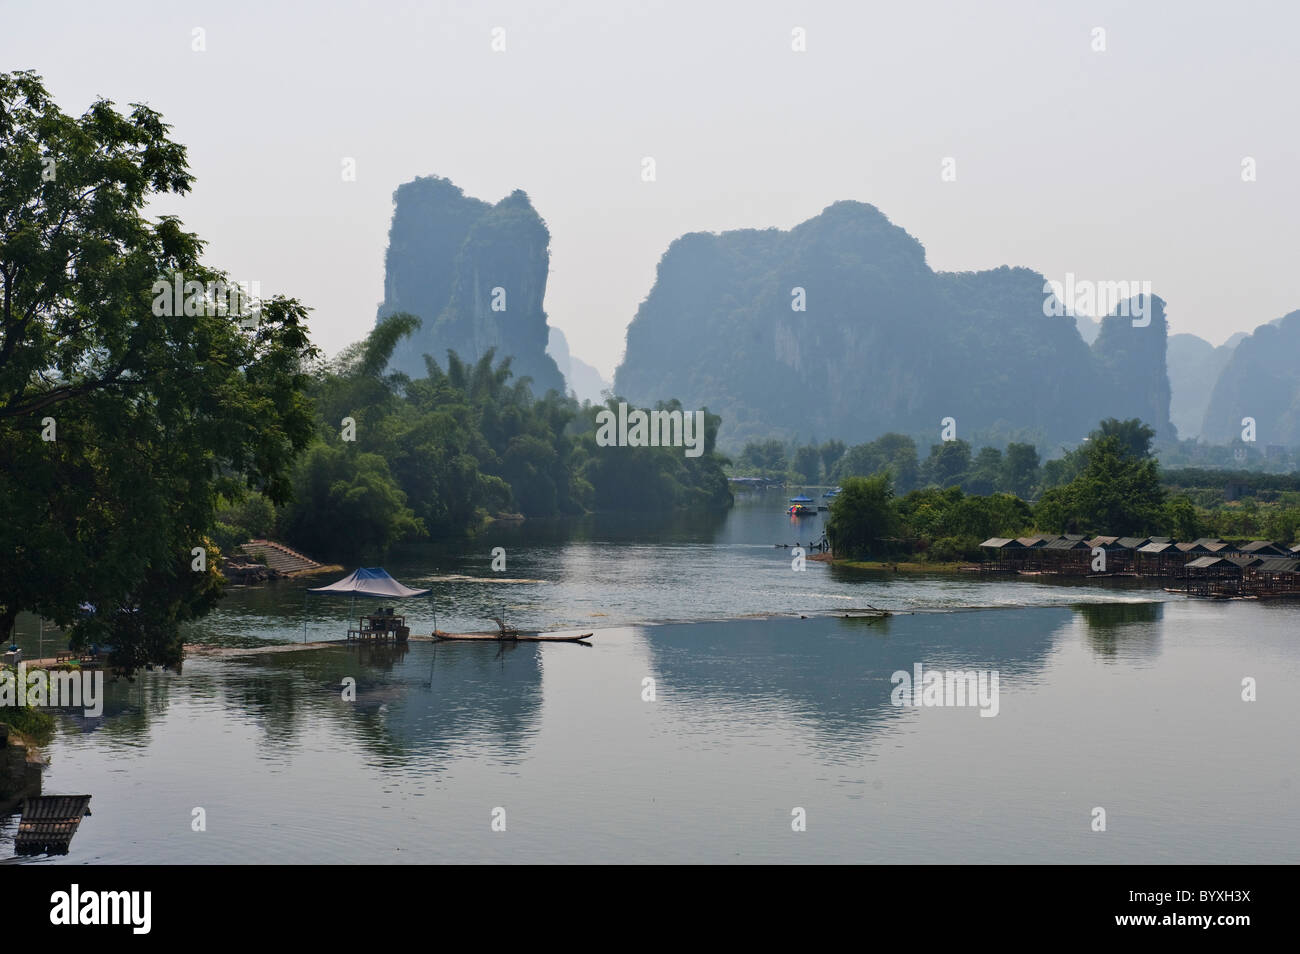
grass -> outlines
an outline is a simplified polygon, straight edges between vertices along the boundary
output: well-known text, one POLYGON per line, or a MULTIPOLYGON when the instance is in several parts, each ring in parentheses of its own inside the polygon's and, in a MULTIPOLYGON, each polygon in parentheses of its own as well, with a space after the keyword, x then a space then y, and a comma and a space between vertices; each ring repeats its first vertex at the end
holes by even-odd
POLYGON ((55 723, 54 717, 48 713, 24 706, 14 707, 0 707, 0 723, 6 724, 15 732, 36 745, 45 745, 52 739, 55 723))
POLYGON ((968 565, 969 561, 941 562, 864 561, 848 560, 834 560, 833 565, 857 569, 879 571, 890 571, 904 573, 953 573, 960 572, 962 567, 968 565))

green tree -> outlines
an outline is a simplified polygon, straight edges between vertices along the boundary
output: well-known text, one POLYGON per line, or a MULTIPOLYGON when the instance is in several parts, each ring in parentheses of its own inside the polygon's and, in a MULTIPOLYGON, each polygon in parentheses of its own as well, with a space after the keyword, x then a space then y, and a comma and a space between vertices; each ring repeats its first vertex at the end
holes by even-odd
POLYGON ((737 466, 742 470, 758 471, 764 474, 784 473, 789 467, 785 447, 781 441, 774 439, 764 441, 747 443, 737 459, 737 466))
POLYGON ((1201 527, 1196 508, 1185 494, 1169 498, 1165 504, 1161 524, 1164 531, 1174 539, 1184 541, 1194 540, 1201 535, 1201 527))
POLYGON ((1152 456, 1151 446, 1156 434, 1155 430, 1138 419, 1121 420, 1109 418, 1100 422, 1099 427, 1090 436, 1092 440, 1098 441, 1104 438, 1114 438, 1119 442, 1127 456, 1139 459, 1145 459, 1152 456))
POLYGON ((823 470, 828 480, 834 472, 835 468, 846 449, 844 442, 837 439, 832 439, 823 443, 819 449, 822 461, 823 470))
POLYGON ((868 476, 885 470, 889 471, 895 487, 904 492, 912 489, 917 485, 919 469, 915 442, 907 435, 888 433, 869 443, 855 446, 845 451, 836 468, 834 480, 840 481, 851 476, 868 476))
POLYGON ((1137 535, 1155 532, 1165 521, 1165 491, 1160 484, 1157 464, 1153 459, 1137 457, 1130 452, 1131 445, 1118 435, 1099 436, 1089 443, 1084 470, 1067 485, 1044 493, 1035 514, 1042 528, 1059 532, 1106 533, 1116 535, 1137 535))
POLYGON ((315 444, 308 450, 295 476, 295 499, 285 510, 281 522, 282 532, 297 548, 335 558, 351 559, 381 556, 390 545, 401 540, 418 538, 424 534, 423 524, 406 505, 406 496, 392 478, 386 461, 382 456, 336 445, 315 444))
POLYGON ((900 525, 891 479, 887 472, 870 477, 848 477, 841 484, 841 492, 832 500, 826 531, 837 556, 849 558, 864 558, 885 553, 891 550, 900 525))
POLYGON ((821 464, 821 455, 817 447, 809 445, 797 449, 794 456, 793 469, 803 480, 810 484, 816 484, 820 478, 821 464))
POLYGON ((972 463, 969 475, 963 483, 963 488, 967 493, 979 495, 989 495, 1000 487, 1004 468, 1002 451, 994 447, 982 447, 972 463))
POLYGON ((306 309, 294 300, 275 297, 263 303, 255 326, 225 306, 224 275, 200 262, 202 243, 173 217, 147 218, 144 209, 157 196, 188 193, 192 183, 183 146, 171 140, 159 113, 137 104, 125 115, 102 99, 77 118, 59 111, 35 73, 0 73, 0 359, 0 484, 0 637, 10 634, 17 612, 30 610, 71 629, 74 643, 111 633, 119 667, 180 660, 179 623, 210 608, 221 583, 211 560, 197 565, 192 550, 209 545, 219 502, 252 488, 278 504, 289 497, 292 462, 311 439, 312 416, 302 364, 315 356, 306 333, 306 309), (182 279, 185 300, 158 293, 182 279), (96 605, 95 614, 78 613, 82 602, 96 605))
POLYGON ((931 446, 930 455, 922 467, 922 476, 927 483, 940 487, 960 486, 967 478, 972 466, 971 447, 966 440, 952 440, 931 446))
POLYGON ((1039 480, 1039 454, 1034 445, 1023 443, 1009 443, 1003 459, 1003 468, 999 485, 999 489, 1025 499, 1029 498, 1039 480))

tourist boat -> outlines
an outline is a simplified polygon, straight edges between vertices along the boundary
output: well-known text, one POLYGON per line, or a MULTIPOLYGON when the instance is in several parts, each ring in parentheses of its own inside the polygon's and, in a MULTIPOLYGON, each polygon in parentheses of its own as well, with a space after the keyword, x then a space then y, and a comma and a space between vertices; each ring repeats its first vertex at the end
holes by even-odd
POLYGON ((823 498, 833 498, 839 495, 841 488, 837 487, 831 489, 827 491, 823 494, 823 498))
POLYGON ((806 504, 814 502, 812 498, 802 494, 788 499, 791 504, 806 504))
POLYGON ((806 516, 815 515, 816 511, 800 503, 791 505, 787 510, 787 513, 794 516, 806 516))

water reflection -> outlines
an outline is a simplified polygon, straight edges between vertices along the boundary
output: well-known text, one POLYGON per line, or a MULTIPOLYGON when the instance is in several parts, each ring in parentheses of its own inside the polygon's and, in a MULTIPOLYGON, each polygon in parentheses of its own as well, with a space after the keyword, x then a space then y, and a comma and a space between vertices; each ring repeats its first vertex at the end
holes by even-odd
POLYGON ((750 623, 726 622, 647 627, 644 631, 659 682, 694 711, 716 708, 739 710, 756 719, 776 720, 795 714, 812 726, 823 745, 861 747, 906 710, 891 705, 892 675, 921 663, 925 668, 998 670, 1003 692, 1040 670, 1058 635, 1069 627, 1073 613, 1067 608, 1046 608, 1033 611, 1005 610, 899 616, 884 620, 826 618, 757 620, 750 623))
POLYGON ((1097 655, 1108 661, 1113 661, 1119 658, 1155 658, 1160 652, 1160 622, 1163 618, 1163 603, 1078 604, 1074 608, 1085 625, 1085 634, 1088 647, 1097 655))

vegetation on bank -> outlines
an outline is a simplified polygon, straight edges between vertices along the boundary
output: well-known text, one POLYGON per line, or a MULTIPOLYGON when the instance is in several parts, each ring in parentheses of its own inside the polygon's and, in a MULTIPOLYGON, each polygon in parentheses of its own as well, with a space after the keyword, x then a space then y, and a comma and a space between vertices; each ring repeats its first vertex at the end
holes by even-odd
MULTIPOLYGON (((1199 510, 1185 494, 1171 495, 1162 484, 1158 466, 1151 454, 1152 429, 1135 420, 1122 422, 1105 420, 1080 448, 1049 464, 1040 480, 1051 484, 1033 505, 1012 493, 968 494, 959 487, 919 489, 897 497, 891 471, 884 470, 870 477, 848 477, 841 482, 841 491, 831 504, 827 529, 837 557, 853 560, 913 559, 938 562, 979 559, 979 543, 990 537, 1018 537, 1037 532, 1059 534, 1165 535, 1185 541, 1208 534, 1237 537, 1257 534, 1215 533, 1228 522, 1215 512, 1199 510)), ((1280 509, 1265 536, 1281 540, 1294 539, 1300 516, 1280 509)))
MULTIPOLYGON (((399 313, 382 319, 366 339, 317 369, 308 388, 316 410, 316 437, 292 470, 293 498, 276 509, 254 494, 227 502, 218 514, 225 540, 272 534, 315 556, 349 561, 379 555, 396 542, 466 536, 480 529, 495 513, 517 513, 527 517, 551 517, 599 510, 650 511, 727 507, 732 500, 719 457, 712 453, 720 418, 706 414, 703 454, 688 458, 681 447, 599 446, 595 415, 602 408, 551 392, 534 399, 527 379, 513 380, 509 358, 496 362, 492 350, 471 366, 449 351, 446 371, 429 359, 424 379, 386 371, 393 347, 420 324, 415 317, 399 313)), ((657 408, 680 411, 680 404, 672 401, 657 408)))
MULTIPOLYGON (((34 744, 41 745, 47 744, 53 736, 55 720, 52 714, 39 708, 27 706, 25 693, 15 692, 15 698, 0 707, 0 724, 6 725, 34 744)), ((18 671, 16 667, 6 665, 0 667, 0 672, 10 673, 6 678, 16 680, 18 671)))

